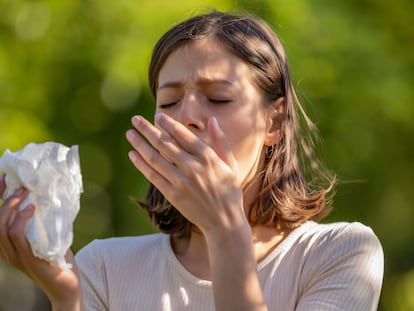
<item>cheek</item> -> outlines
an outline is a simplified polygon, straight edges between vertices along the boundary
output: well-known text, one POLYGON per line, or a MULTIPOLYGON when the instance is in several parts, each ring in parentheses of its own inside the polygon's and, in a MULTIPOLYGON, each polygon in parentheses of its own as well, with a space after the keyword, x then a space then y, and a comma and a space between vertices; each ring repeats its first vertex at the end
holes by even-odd
POLYGON ((258 160, 264 143, 265 135, 265 127, 264 123, 257 120, 248 119, 246 120, 239 120, 230 126, 223 129, 236 159, 241 165, 250 167, 258 160))

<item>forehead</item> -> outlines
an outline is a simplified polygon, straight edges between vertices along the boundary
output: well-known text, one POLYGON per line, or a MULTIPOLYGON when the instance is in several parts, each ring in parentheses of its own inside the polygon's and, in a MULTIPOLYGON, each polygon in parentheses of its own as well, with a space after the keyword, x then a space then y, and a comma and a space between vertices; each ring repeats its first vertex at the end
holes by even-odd
POLYGON ((249 65, 233 53, 223 44, 212 38, 205 39, 193 41, 173 51, 167 58, 160 71, 158 79, 159 85, 166 82, 179 80, 198 79, 212 80, 213 79, 235 81, 242 79, 247 79, 249 71, 249 65))

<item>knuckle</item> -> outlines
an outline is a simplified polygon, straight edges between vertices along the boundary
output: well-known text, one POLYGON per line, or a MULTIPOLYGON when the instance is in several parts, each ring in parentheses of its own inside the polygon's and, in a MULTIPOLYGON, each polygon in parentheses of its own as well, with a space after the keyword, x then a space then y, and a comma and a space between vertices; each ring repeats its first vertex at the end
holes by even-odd
POLYGON ((148 155, 147 160, 148 164, 152 165, 152 166, 157 163, 158 157, 159 159, 159 154, 155 152, 152 152, 148 155))
POLYGON ((154 139, 153 143, 155 147, 159 148, 159 147, 163 145, 165 138, 164 139, 161 135, 157 135, 154 139))
POLYGON ((181 131, 181 129, 179 125, 177 124, 172 124, 171 127, 170 131, 173 136, 180 135, 181 131))
POLYGON ((207 170, 208 161, 207 159, 203 159, 199 162, 194 162, 191 168, 191 175, 192 179, 194 178, 198 178, 196 177, 201 175, 201 176, 205 175, 207 170))
POLYGON ((2 206, 3 211, 13 209, 17 207, 20 204, 21 200, 17 197, 12 196, 8 198, 7 198, 4 202, 2 206))
POLYGON ((11 240, 15 242, 19 240, 19 234, 20 232, 15 225, 14 225, 10 227, 8 231, 8 235, 10 239, 11 240))
POLYGON ((170 194, 169 192, 168 199, 172 204, 178 200, 180 196, 177 191, 172 191, 170 194))
POLYGON ((202 164, 204 168, 204 170, 208 167, 215 167, 216 159, 211 149, 205 146, 201 147, 201 152, 200 161, 202 164))
POLYGON ((149 170, 146 175, 147 179, 151 181, 155 180, 155 179, 157 176, 156 172, 152 170, 149 170))
POLYGON ((182 178, 181 176, 174 181, 174 188, 178 190, 174 192, 174 196, 177 196, 179 192, 185 192, 188 187, 188 182, 187 180, 182 178))
POLYGON ((171 143, 172 141, 171 137, 167 134, 163 132, 160 132, 159 134, 158 132, 154 139, 154 145, 157 147, 162 147, 166 145, 167 144, 171 143))
POLYGON ((24 229, 23 231, 24 225, 21 218, 22 217, 16 216, 16 218, 12 225, 9 227, 8 234, 9 238, 14 242, 17 243, 22 240, 22 239, 24 235, 24 229))

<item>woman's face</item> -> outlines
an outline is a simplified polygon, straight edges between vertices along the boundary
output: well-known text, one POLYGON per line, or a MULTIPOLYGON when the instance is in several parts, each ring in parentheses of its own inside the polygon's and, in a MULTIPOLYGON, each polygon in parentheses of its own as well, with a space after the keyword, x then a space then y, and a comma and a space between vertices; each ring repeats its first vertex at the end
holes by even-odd
POLYGON ((269 119, 268 115, 269 105, 265 101, 264 94, 250 81, 249 66, 243 61, 214 39, 203 39, 186 45, 176 50, 168 57, 159 74, 156 112, 162 112, 170 116, 184 125, 208 145, 210 140, 207 128, 207 120, 214 115, 227 139, 238 165, 240 179, 244 185, 251 180, 258 170, 264 144, 268 145, 269 119))

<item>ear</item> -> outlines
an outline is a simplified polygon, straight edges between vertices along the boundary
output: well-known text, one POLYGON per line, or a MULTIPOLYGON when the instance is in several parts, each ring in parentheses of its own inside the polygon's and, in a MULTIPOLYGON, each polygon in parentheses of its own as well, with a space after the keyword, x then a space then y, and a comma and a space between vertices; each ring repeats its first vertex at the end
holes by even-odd
POLYGON ((281 134, 282 126, 284 122, 285 118, 285 97, 280 97, 274 101, 272 105, 269 108, 267 118, 267 132, 265 140, 265 145, 270 146, 278 144, 281 138, 281 134))

